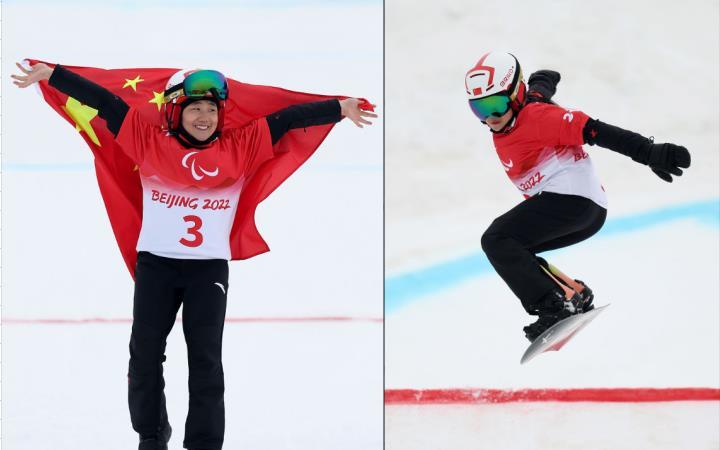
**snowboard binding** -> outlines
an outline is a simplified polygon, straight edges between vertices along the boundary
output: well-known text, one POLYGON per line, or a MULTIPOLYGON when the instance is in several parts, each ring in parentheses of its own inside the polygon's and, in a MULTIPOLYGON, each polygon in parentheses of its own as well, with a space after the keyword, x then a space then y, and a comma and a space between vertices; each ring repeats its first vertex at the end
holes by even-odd
POLYGON ((589 293, 589 299, 586 303, 581 295, 575 292, 571 298, 567 299, 561 290, 555 289, 551 291, 541 299, 536 309, 533 313, 539 316, 535 322, 523 328, 527 339, 532 342, 545 331, 560 321, 575 314, 578 314, 586 311, 586 307, 592 308, 592 292, 587 287, 583 291, 589 293))

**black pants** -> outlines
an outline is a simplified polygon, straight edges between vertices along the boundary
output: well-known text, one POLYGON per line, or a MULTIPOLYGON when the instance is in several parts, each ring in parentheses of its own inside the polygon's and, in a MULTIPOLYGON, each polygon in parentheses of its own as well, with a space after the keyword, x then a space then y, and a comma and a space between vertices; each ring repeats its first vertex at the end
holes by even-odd
POLYGON ((482 237, 482 247, 496 271, 520 300, 527 312, 535 311, 537 301, 558 285, 541 269, 539 262, 535 255, 541 252, 565 247, 582 241, 598 232, 605 222, 607 210, 588 199, 578 196, 544 192, 526 200, 493 221, 482 237))
POLYGON ((174 324, 179 307, 183 303, 183 327, 188 353, 189 375, 189 409, 186 421, 184 448, 221 449, 224 437, 224 374, 221 360, 223 330, 226 310, 228 282, 228 265, 226 260, 187 260, 166 258, 140 251, 136 267, 132 333, 130 341, 129 384, 128 396, 131 419, 134 430, 143 437, 152 436, 167 425, 168 419, 165 404, 163 370, 162 364, 165 360, 166 339, 174 324))

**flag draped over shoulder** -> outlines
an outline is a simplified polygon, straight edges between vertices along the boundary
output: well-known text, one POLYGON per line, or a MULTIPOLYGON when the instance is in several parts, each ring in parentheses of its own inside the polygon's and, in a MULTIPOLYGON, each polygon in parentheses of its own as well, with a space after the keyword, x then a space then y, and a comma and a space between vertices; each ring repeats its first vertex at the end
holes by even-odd
MULTIPOLYGON (((92 151, 98 183, 116 240, 128 268, 133 276, 137 256, 136 247, 142 222, 142 190, 138 168, 117 144, 97 110, 87 106, 51 87, 45 80, 38 84, 45 101, 77 129, 92 151)), ((268 251, 269 247, 258 232, 254 217, 257 206, 310 157, 323 141, 335 124, 329 124, 288 131, 274 146, 277 156, 264 164, 245 184, 241 193, 230 237, 231 259, 246 259, 268 251)), ((160 126, 164 121, 162 112, 163 94, 167 80, 180 69, 155 68, 103 69, 89 67, 63 66, 68 69, 102 86, 121 98, 129 105, 137 109, 148 122, 160 126)), ((229 79, 229 95, 226 105, 224 130, 241 127, 252 120, 295 104, 345 97, 317 95, 290 91, 281 88, 248 84, 229 79)), ((42 62, 54 68, 53 63, 29 59, 31 65, 42 62)))

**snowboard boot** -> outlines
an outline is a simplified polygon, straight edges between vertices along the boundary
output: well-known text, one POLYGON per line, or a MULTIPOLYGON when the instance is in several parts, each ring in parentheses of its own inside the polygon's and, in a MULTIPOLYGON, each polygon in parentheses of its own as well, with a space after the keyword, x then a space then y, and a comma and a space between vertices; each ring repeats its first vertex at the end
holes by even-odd
POLYGON ((537 321, 523 328, 528 341, 533 342, 545 331, 560 321, 575 314, 582 312, 582 298, 578 293, 574 293, 570 299, 566 299, 565 294, 559 289, 554 289, 547 294, 539 301, 535 313, 539 316, 537 321))
POLYGON ((585 288, 579 294, 582 300, 581 305, 582 312, 584 313, 594 309, 594 303, 593 305, 594 296, 593 292, 582 280, 574 280, 585 288))
POLYGON ((172 433, 172 429, 168 422, 163 428, 159 430, 157 434, 149 436, 141 436, 139 445, 138 450, 168 450, 168 445, 167 445, 172 433))

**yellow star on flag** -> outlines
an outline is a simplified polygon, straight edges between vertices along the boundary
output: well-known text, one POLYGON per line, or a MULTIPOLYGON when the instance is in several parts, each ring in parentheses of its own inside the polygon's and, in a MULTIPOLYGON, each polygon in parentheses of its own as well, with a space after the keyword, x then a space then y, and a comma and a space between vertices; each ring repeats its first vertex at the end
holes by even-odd
POLYGON ((160 111, 162 106, 164 102, 164 93, 162 92, 158 93, 158 92, 153 91, 153 96, 155 97, 147 102, 150 103, 154 103, 158 106, 158 111, 160 111))
POLYGON ((71 118, 76 123, 76 129, 78 132, 85 131, 95 145, 101 146, 100 142, 90 123, 93 118, 98 115, 98 110, 92 108, 79 102, 79 101, 69 96, 65 105, 61 107, 71 118))
POLYGON ((143 79, 141 79, 140 75, 137 75, 134 79, 130 80, 131 79, 126 79, 126 83, 123 85, 123 89, 127 87, 132 87, 133 91, 137 92, 136 87, 138 82, 146 81, 143 79))

